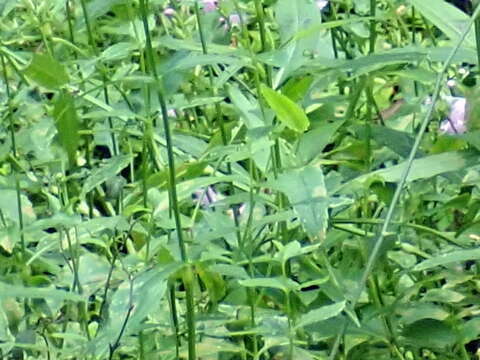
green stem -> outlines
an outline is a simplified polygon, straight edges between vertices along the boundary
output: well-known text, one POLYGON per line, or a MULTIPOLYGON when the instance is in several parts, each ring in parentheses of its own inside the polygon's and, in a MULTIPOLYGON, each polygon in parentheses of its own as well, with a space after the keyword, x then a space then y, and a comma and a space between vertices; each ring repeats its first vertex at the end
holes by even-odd
MULTIPOLYGON (((269 51, 267 42, 266 35, 265 16, 263 6, 261 0, 255 0, 255 10, 257 15, 259 28, 260 38, 262 48, 261 49, 262 52, 269 51)), ((272 70, 270 66, 266 65, 265 66, 267 77, 267 83, 271 88, 272 84, 272 70)))
POLYGON ((370 15, 372 18, 370 21, 370 28, 369 49, 369 54, 370 54, 374 53, 377 33, 376 32, 376 22, 375 18, 376 14, 376 0, 370 0, 370 15))
MULTIPOLYGON (((155 65, 154 54, 147 16, 147 7, 146 0, 140 0, 140 11, 146 39, 146 47, 145 49, 148 67, 148 70, 155 80, 156 91, 161 110, 165 136, 168 164, 168 175, 169 179, 168 186, 171 207, 173 212, 181 258, 184 263, 188 264, 189 260, 187 254, 186 245, 183 236, 176 186, 175 165, 173 150, 173 144, 171 134, 170 124, 168 120, 167 108, 162 86, 155 65)), ((196 360, 195 314, 193 292, 194 272, 189 264, 187 271, 188 275, 184 279, 184 283, 186 295, 186 314, 188 330, 188 360, 196 360)))
MULTIPOLYGON (((11 147, 12 155, 16 161, 18 155, 17 150, 16 139, 14 127, 14 122, 12 112, 11 98, 11 94, 7 72, 6 64, 5 59, 3 55, 0 56, 1 59, 3 74, 7 98, 7 110, 8 108, 7 118, 9 123, 11 143, 11 147)), ((18 218, 19 222, 20 236, 20 241, 21 251, 23 259, 26 259, 26 246, 24 232, 24 222, 22 208, 22 204, 20 183, 16 169, 11 169, 14 173, 16 193, 17 209, 18 218)))
MULTIPOLYGON (((476 18, 475 21, 475 31, 476 41, 477 61, 478 61, 477 68, 479 68, 480 66, 480 18, 476 18)), ((477 1, 476 8, 477 10, 480 6, 480 1, 477 1)))

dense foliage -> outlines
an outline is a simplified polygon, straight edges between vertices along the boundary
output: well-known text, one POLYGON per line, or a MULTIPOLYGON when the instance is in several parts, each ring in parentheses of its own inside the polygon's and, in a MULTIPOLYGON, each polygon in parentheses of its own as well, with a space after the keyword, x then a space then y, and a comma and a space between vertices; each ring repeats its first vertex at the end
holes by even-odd
POLYGON ((480 21, 475 25, 475 2, 434 0, 2 0, 0 10, 0 359, 306 359, 354 360, 476 359, 480 332, 479 265, 480 215, 480 124, 477 83, 480 52, 480 21))

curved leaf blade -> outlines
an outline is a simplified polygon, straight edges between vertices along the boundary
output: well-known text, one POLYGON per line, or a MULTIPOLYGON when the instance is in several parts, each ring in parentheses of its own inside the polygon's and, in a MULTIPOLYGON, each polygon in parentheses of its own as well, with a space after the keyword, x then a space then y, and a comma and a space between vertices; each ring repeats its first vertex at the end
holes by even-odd
POLYGON ((262 84, 261 91, 263 96, 272 110, 274 111, 278 119, 285 125, 291 129, 301 133, 305 132, 308 128, 310 124, 309 120, 301 107, 284 95, 281 94, 262 84))

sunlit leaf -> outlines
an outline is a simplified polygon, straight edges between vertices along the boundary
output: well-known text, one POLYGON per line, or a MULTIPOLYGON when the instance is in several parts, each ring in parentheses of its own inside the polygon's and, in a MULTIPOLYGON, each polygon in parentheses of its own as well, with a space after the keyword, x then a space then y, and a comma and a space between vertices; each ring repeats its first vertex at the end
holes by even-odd
POLYGON ((39 85, 52 90, 57 89, 66 84, 69 80, 68 75, 63 65, 51 56, 47 54, 41 54, 38 53, 34 54, 31 62, 28 67, 24 71, 26 76, 31 79, 39 85))
POLYGON ((283 124, 292 129, 301 133, 307 130, 309 126, 309 121, 305 113, 300 106, 295 103, 287 97, 279 93, 264 85, 262 85, 261 89, 263 97, 264 97, 268 104, 274 111, 278 118, 283 124))

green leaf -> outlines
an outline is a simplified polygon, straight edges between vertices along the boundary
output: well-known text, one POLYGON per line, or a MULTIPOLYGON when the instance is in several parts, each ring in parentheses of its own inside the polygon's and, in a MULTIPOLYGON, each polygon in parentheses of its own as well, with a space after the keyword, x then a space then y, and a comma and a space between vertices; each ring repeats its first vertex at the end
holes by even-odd
POLYGON ((287 196, 295 211, 300 218, 302 224, 307 232, 310 236, 323 238, 326 232, 328 217, 328 208, 330 204, 330 199, 327 194, 322 170, 318 167, 311 166, 307 166, 299 169, 290 170, 280 175, 278 179, 271 186, 283 192, 287 196))
POLYGON ((104 327, 102 327, 97 337, 89 344, 90 350, 99 356, 105 353, 110 345, 113 344, 118 337, 127 316, 130 311, 130 315, 124 329, 124 336, 137 332, 142 322, 149 314, 157 312, 167 289, 167 281, 169 277, 180 269, 184 265, 177 263, 173 263, 166 266, 149 269, 137 275, 132 279, 127 279, 120 284, 113 295, 110 303, 108 307, 108 321, 104 327))
POLYGON ((261 89, 262 94, 268 104, 273 110, 280 121, 289 128, 302 133, 307 130, 310 124, 308 119, 305 113, 300 106, 295 103, 287 97, 262 84, 261 89))
POLYGON ((236 279, 248 279, 249 277, 248 273, 246 271, 243 267, 237 265, 221 264, 213 264, 208 268, 212 271, 224 276, 229 277, 236 279))
POLYGON ((281 290, 287 293, 287 292, 296 290, 298 288, 298 284, 288 278, 282 277, 277 277, 273 278, 257 278, 241 280, 239 282, 240 285, 247 287, 258 287, 273 288, 281 290))
POLYGON ((463 134, 460 137, 460 138, 466 141, 475 148, 480 151, 480 131, 470 131, 463 134))
POLYGON ((334 135, 338 130, 344 122, 342 121, 336 121, 338 122, 323 124, 307 132, 300 138, 297 151, 297 154, 303 163, 307 163, 313 160, 317 156, 321 154, 323 150, 328 144, 331 140, 334 135))
MULTIPOLYGON (((452 5, 442 0, 432 0, 428 1, 420 0, 410 0, 410 2, 425 18, 431 22, 453 41, 457 42, 460 38, 469 20, 469 16, 452 5)), ((472 28, 465 40, 465 45, 471 48, 475 48, 475 36, 472 28)))
POLYGON ((57 89, 66 84, 70 80, 64 66, 48 54, 34 54, 31 62, 24 71, 25 75, 35 82, 39 85, 51 90, 57 89))
POLYGON ((111 266, 105 258, 93 253, 87 252, 81 256, 78 261, 78 274, 82 288, 82 294, 89 296, 102 287, 107 281, 109 271, 111 266))
MULTIPOLYGON (((94 0, 89 2, 88 3, 87 8, 87 12, 91 18, 91 19, 95 19, 105 14, 115 6, 126 2, 126 0, 94 0)), ((80 24, 84 26, 84 17, 81 17, 80 24)))
POLYGON ((240 91, 238 87, 229 84, 228 89, 228 93, 230 98, 240 114, 245 125, 248 129, 252 129, 265 126, 266 124, 263 122, 260 110, 258 106, 257 102, 250 99, 240 91))
POLYGON ((434 302, 440 302, 449 304, 457 303, 465 299, 465 295, 462 294, 456 291, 451 290, 447 288, 442 288, 440 289, 429 289, 425 295, 422 298, 423 301, 434 302))
POLYGON ((324 31, 304 32, 313 26, 321 24, 321 16, 320 12, 313 1, 303 1, 279 0, 276 5, 275 10, 276 19, 279 25, 280 37, 282 42, 288 44, 284 47, 274 52, 274 56, 280 59, 278 66, 280 68, 273 80, 275 89, 288 78, 292 72, 296 70, 309 60, 305 53, 317 53, 322 54, 322 58, 328 57, 333 59, 333 52, 329 33, 324 31), (300 33, 302 34, 293 41, 289 40, 300 33))
POLYGON ((407 341, 408 342, 420 347, 441 348, 454 345, 456 341, 456 337, 454 331, 444 322, 432 319, 424 319, 415 322, 405 327, 403 334, 407 341))
POLYGON ((26 287, 18 285, 12 285, 0 282, 0 299, 7 297, 16 297, 34 299, 49 299, 59 301, 69 300, 72 301, 81 301, 85 300, 85 298, 77 294, 63 290, 60 290, 53 287, 42 287, 44 288, 36 287, 26 287))
MULTIPOLYGON (((401 156, 407 158, 414 143, 414 139, 409 133, 402 131, 395 130, 384 126, 372 125, 371 128, 371 135, 379 145, 388 147, 389 148, 401 156)), ((365 136, 365 127, 359 125, 354 127, 356 131, 363 136, 365 136)), ((417 151, 417 157, 425 156, 423 151, 417 151)))
POLYGON ((346 301, 342 301, 329 305, 323 306, 317 309, 310 311, 302 316, 296 326, 297 328, 323 321, 336 316, 340 314, 344 309, 346 305, 346 301))
POLYGON ((58 132, 60 143, 68 155, 70 166, 74 166, 76 162, 76 153, 78 146, 80 137, 79 134, 79 121, 76 110, 73 96, 63 90, 56 100, 53 112, 53 116, 55 119, 55 124, 58 132))
MULTIPOLYGON (((17 193, 15 190, 7 189, 0 189, 0 210, 3 216, 10 220, 14 221, 18 224, 20 223, 19 216, 17 197, 17 193)), ((37 217, 36 216, 33 205, 27 196, 21 194, 21 207, 24 225, 34 223, 37 217)))
MULTIPOLYGON (((451 172, 455 172, 474 165, 478 163, 478 157, 476 154, 467 152, 447 152, 424 157, 413 161, 407 180, 409 182, 421 179, 427 179, 442 174, 451 172)), ((386 182, 395 183, 399 181, 407 164, 404 162, 400 164, 386 169, 374 171, 368 174, 362 175, 346 183, 341 186, 341 191, 351 191, 361 185, 368 181, 373 177, 380 177, 386 182)))
POLYGON ((410 303, 406 304, 402 307, 397 308, 397 314, 402 316, 401 317, 402 322, 406 324, 410 324, 422 319, 433 319, 437 320, 442 321, 448 318, 449 314, 442 306, 436 305, 432 303, 425 303, 417 302, 415 303, 410 303))
POLYGON ((85 182, 82 189, 82 196, 89 192, 97 186, 112 178, 118 174, 122 170, 129 165, 131 159, 131 155, 120 155, 115 157, 108 159, 101 167, 94 170, 92 172, 85 182))
POLYGON ((463 343, 467 343, 470 341, 477 339, 480 334, 480 320, 479 316, 469 320, 463 323, 463 325, 460 329, 460 332, 463 343))
POLYGON ((413 267, 412 271, 422 271, 430 269, 438 266, 442 266, 447 265, 453 263, 458 263, 471 260, 480 260, 480 249, 468 249, 464 250, 459 250, 435 256, 420 263, 413 267))
POLYGON ((136 48, 134 44, 127 42, 121 42, 113 45, 107 48, 102 52, 100 56, 101 60, 106 61, 113 61, 127 58, 131 55, 132 50, 136 48))

